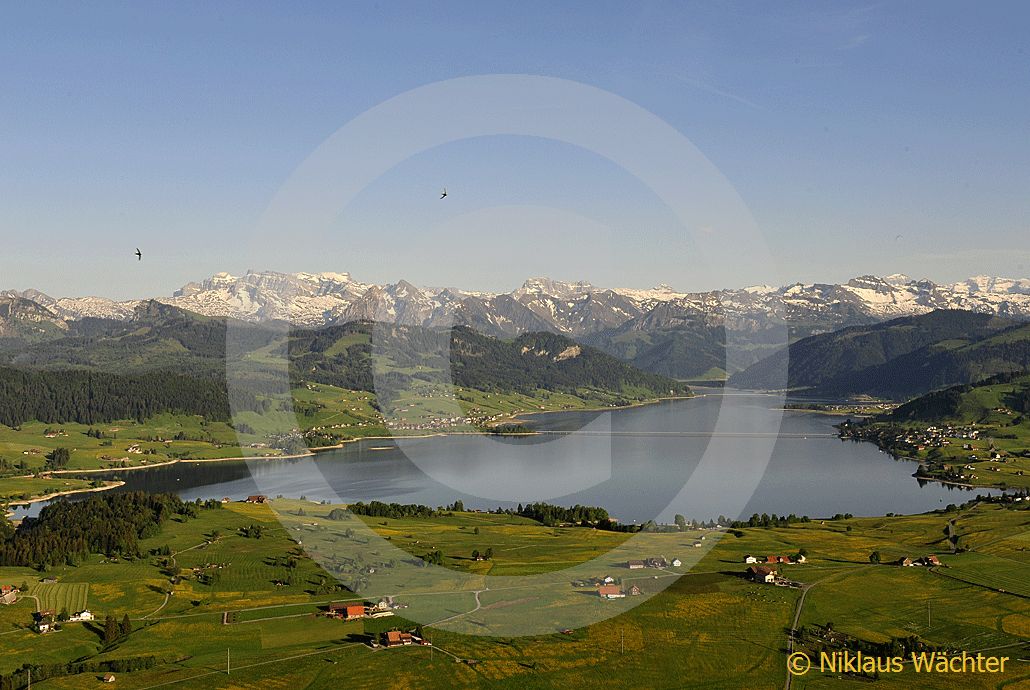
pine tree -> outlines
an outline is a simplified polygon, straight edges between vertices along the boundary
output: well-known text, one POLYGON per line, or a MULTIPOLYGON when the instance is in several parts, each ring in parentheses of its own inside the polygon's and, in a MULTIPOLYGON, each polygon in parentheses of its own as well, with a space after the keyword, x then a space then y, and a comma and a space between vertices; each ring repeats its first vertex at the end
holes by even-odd
POLYGON ((105 644, 111 644, 118 640, 119 634, 119 627, 113 616, 107 615, 105 619, 103 640, 105 644))

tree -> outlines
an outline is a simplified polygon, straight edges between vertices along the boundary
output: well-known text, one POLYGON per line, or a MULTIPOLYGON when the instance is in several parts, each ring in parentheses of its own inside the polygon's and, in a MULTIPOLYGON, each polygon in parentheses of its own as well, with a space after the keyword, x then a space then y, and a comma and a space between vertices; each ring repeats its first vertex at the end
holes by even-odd
POLYGON ((475 535, 479 535, 480 533, 480 526, 479 528, 478 526, 474 528, 474 533, 475 535))
POLYGON ((55 468, 61 468, 67 466, 70 460, 70 452, 68 448, 55 448, 51 453, 46 456, 48 465, 55 468))
POLYGON ((680 514, 676 514, 674 517, 674 521, 679 530, 683 531, 686 527, 686 520, 684 516, 680 514))
POLYGON ((881 564, 881 555, 879 551, 873 551, 869 556, 870 563, 875 564, 881 564))
POLYGON ((488 547, 483 555, 484 559, 487 560, 491 560, 493 555, 493 549, 492 547, 488 547))
POLYGON ((122 637, 127 637, 133 631, 132 624, 127 614, 125 614, 119 626, 119 632, 122 637))
POLYGON ((56 619, 60 622, 68 621, 70 617, 67 607, 64 607, 58 615, 56 619))
POLYGON ((478 561, 480 558, 480 553, 478 549, 474 549, 471 554, 473 559, 474 560, 478 561))
POLYGON ((113 644, 119 638, 119 627, 113 616, 107 615, 105 619, 103 639, 104 643, 108 645, 113 644))

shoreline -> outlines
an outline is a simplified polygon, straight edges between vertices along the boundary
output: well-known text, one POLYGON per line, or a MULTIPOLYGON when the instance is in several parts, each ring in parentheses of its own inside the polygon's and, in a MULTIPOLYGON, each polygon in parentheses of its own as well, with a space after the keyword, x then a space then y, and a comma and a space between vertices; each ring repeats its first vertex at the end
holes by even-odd
POLYGON ((122 486, 126 483, 120 480, 110 480, 104 486, 98 487, 89 487, 55 492, 38 497, 34 497, 29 500, 13 502, 8 503, 8 508, 6 516, 9 519, 15 515, 10 509, 11 506, 23 506, 27 508, 34 503, 46 502, 60 497, 82 493, 90 493, 106 491, 122 486))
MULTIPOLYGON (((146 470, 172 466, 182 463, 215 463, 241 461, 289 460, 315 456, 319 453, 342 449, 350 444, 366 441, 380 441, 404 439, 423 439, 439 437, 467 435, 476 436, 530 436, 538 434, 533 431, 508 434, 499 434, 485 430, 483 431, 441 431, 419 434, 383 435, 362 436, 344 440, 337 444, 326 446, 310 447, 308 452, 284 455, 265 455, 188 459, 178 458, 158 463, 143 465, 136 465, 119 468, 101 468, 52 470, 39 476, 49 476, 111 473, 146 470)), ((598 412, 629 409, 651 405, 672 400, 687 400, 704 396, 703 395, 667 396, 623 406, 582 408, 571 410, 545 410, 517 413, 506 418, 509 422, 517 421, 523 416, 558 413, 583 412, 598 412)), ((76 493, 88 493, 102 491, 125 485, 124 481, 112 480, 112 484, 101 487, 84 488, 31 498, 17 503, 24 506, 49 501, 64 495, 76 493)))
MULTIPOLYGON (((1022 487, 1002 486, 998 484, 972 484, 914 473, 910 476, 916 479, 940 484, 944 486, 951 486, 971 490, 990 490, 1003 492, 1014 491, 1024 491, 1029 489, 1022 487)), ((840 436, 840 440, 849 440, 873 444, 881 452, 896 460, 917 463, 921 468, 926 463, 920 458, 902 455, 897 455, 887 450, 874 440, 862 438, 856 439, 848 437, 840 436)))

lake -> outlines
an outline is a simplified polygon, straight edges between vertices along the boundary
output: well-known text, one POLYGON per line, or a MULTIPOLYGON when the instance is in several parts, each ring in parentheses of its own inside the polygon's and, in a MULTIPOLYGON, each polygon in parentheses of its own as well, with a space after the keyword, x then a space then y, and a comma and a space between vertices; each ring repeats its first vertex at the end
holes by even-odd
MULTIPOLYGON (((145 470, 111 473, 127 483, 120 490, 172 491, 187 499, 228 497, 234 500, 257 494, 346 502, 375 500, 439 506, 461 499, 467 508, 509 507, 538 500, 564 505, 598 505, 625 522, 653 519, 669 522, 677 512, 693 519, 747 516, 757 512, 825 517, 838 513, 861 515, 923 512, 992 492, 984 489, 974 491, 916 480, 914 462, 895 460, 871 444, 839 440, 833 427, 841 417, 778 409, 783 399, 767 395, 713 390, 700 397, 612 411, 537 414, 526 418, 540 436, 508 437, 461 435, 362 441, 306 459, 187 463, 145 470)), ((17 515, 38 513, 38 504, 17 515)))

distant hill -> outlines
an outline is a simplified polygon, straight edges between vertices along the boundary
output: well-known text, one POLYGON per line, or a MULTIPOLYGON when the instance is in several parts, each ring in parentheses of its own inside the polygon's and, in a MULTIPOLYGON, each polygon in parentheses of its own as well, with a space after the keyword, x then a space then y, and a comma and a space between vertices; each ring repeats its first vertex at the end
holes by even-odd
POLYGON ((947 386, 974 382, 999 373, 1018 372, 1030 369, 1030 325, 994 315, 952 310, 940 310, 925 315, 901 318, 878 324, 846 328, 836 332, 808 337, 732 376, 729 385, 742 388, 782 388, 776 377, 786 368, 787 388, 826 396, 849 396, 863 394, 896 399, 905 399, 947 386))
POLYGON ((67 323, 65 330, 45 341, 20 344, 0 352, 0 366, 49 370, 73 369, 133 375, 170 371, 225 383, 227 335, 232 336, 234 352, 245 351, 242 370, 248 377, 248 386, 261 391, 262 382, 270 380, 269 366, 281 361, 288 347, 292 382, 311 381, 364 391, 409 390, 420 383, 449 384, 490 392, 534 392, 539 390, 572 393, 598 391, 627 401, 689 393, 688 386, 660 375, 643 372, 599 350, 554 333, 527 333, 511 339, 498 339, 461 326, 449 330, 358 321, 325 328, 287 332, 281 324, 244 322, 218 317, 204 316, 155 301, 139 303, 129 320, 88 318, 67 323), (382 374, 377 380, 373 375, 374 368, 382 374))
POLYGON ((449 384, 491 392, 533 392, 539 390, 575 393, 591 389, 624 396, 627 400, 689 394, 689 386, 665 377, 640 371, 612 356, 563 336, 551 333, 527 333, 510 340, 494 338, 462 326, 447 330, 366 322, 353 322, 341 326, 293 333, 288 344, 295 377, 363 391, 386 387, 410 388, 413 383, 449 384), (373 381, 373 366, 380 375, 373 381))
POLYGON ((944 421, 948 422, 1009 425, 1023 421, 1023 416, 1030 412, 1030 373, 997 375, 975 384, 954 386, 918 397, 879 417, 877 421, 934 423, 944 421))
MULTIPOLYGON (((89 369, 121 373, 173 369, 181 373, 203 374, 224 373, 227 319, 204 316, 154 301, 144 301, 135 306, 131 319, 121 320, 88 317, 77 321, 62 322, 63 329, 25 347, 9 347, 6 352, 0 352, 0 364, 39 369, 89 369)), ((235 321, 234 334, 251 335, 260 342, 276 334, 273 323, 261 326, 235 321)))

